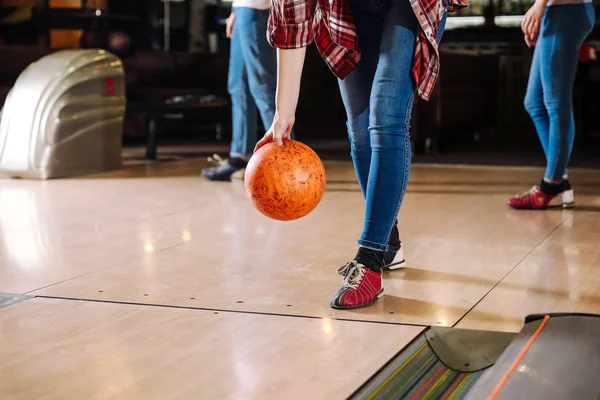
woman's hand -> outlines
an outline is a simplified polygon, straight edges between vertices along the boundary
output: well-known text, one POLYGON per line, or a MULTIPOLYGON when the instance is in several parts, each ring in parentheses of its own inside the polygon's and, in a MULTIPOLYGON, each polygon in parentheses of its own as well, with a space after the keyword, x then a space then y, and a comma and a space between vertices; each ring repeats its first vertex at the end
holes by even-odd
POLYGON ((536 44, 540 29, 541 21, 544 13, 547 0, 537 0, 534 4, 526 13, 522 22, 522 30, 524 34, 524 38, 527 45, 530 48, 536 44))
POLYGON ((230 39, 232 38, 233 34, 233 28, 235 20, 235 14, 232 12, 226 21, 226 37, 230 39))
POLYGON ((282 117, 276 112, 274 119, 273 124, 263 137, 257 144, 254 151, 256 152, 259 148, 272 141, 276 143, 279 146, 283 145, 283 139, 290 139, 290 136, 295 120, 294 114, 286 117, 282 117))

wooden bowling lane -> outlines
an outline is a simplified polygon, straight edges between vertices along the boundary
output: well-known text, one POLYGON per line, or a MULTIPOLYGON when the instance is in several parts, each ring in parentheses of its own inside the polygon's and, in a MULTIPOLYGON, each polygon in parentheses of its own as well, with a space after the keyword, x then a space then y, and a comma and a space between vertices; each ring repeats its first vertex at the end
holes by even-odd
POLYGON ((381 324, 231 313, 217 313, 195 310, 76 301, 39 299, 26 301, 0 310, 0 399, 85 399, 89 400, 120 399, 124 400, 181 399, 345 399, 423 330, 422 328, 381 324))
MULTIPOLYGON (((328 304, 342 280, 334 271, 356 253, 356 240, 360 233, 364 202, 357 186, 350 163, 331 163, 329 169, 330 185, 321 205, 309 216, 294 222, 284 223, 268 220, 255 210, 247 199, 241 182, 213 183, 198 180, 194 187, 196 197, 204 199, 200 206, 154 218, 152 226, 159 230, 176 232, 186 223, 189 229, 187 242, 35 291, 37 295, 110 301, 172 305, 207 309, 310 316, 423 325, 452 326, 559 225, 573 213, 569 211, 546 212, 543 219, 516 214, 504 206, 507 195, 531 182, 534 172, 438 167, 415 167, 400 219, 400 228, 408 262, 406 269, 384 275, 385 296, 372 307, 350 312, 333 311, 328 304)), ((166 201, 180 195, 172 188, 163 192, 166 201)), ((488 315, 490 319, 500 317, 500 313, 488 315)))
POLYGON ((190 241, 191 227, 185 219, 178 219, 176 224, 163 224, 162 217, 200 208, 207 213, 219 212, 224 207, 232 207, 229 187, 216 185, 209 188, 199 184, 200 180, 192 165, 187 165, 189 176, 174 175, 169 178, 153 177, 144 179, 138 178, 128 178, 60 180, 46 182, 0 179, 0 288, 0 292, 23 293, 60 282, 190 241))
MULTIPOLYGON (((400 216, 400 229, 408 262, 407 269, 385 275, 386 296, 373 307, 353 312, 333 312, 328 304, 340 281, 334 270, 354 255, 361 226, 364 203, 350 162, 327 162, 328 190, 321 205, 307 217, 289 224, 272 221, 259 214, 248 201, 241 182, 213 183, 199 178, 200 161, 151 165, 88 178, 45 182, 2 180, 0 187, 1 206, 4 211, 0 216, 0 291, 16 293, 34 292, 45 295, 258 312, 449 326, 457 321, 544 239, 575 212, 554 210, 542 213, 521 213, 505 208, 506 195, 528 188, 542 170, 439 166, 414 166, 408 192, 400 216)), ((599 173, 573 170, 571 175, 580 207, 600 207, 599 173)))
POLYGON ((511 331, 520 331, 524 317, 530 313, 575 312, 600 314, 600 228, 600 212, 576 212, 557 229, 529 255, 458 324, 459 328, 511 331))

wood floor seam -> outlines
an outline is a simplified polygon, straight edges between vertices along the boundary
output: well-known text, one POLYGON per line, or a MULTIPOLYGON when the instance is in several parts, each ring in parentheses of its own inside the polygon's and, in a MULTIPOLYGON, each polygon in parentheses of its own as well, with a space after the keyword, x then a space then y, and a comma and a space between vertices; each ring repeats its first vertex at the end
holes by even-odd
POLYGON ((134 257, 111 264, 82 274, 50 284, 21 293, 24 295, 35 295, 35 291, 36 292, 59 285, 77 279, 100 272, 121 265, 130 263, 148 256, 149 255, 154 255, 164 251, 172 249, 182 245, 186 244, 186 242, 182 242, 177 244, 160 249, 153 252, 149 254, 145 254, 138 257, 134 257))
POLYGON ((285 317, 294 318, 322 320, 327 319, 338 321, 367 323, 374 324, 426 328, 429 326, 425 325, 407 323, 403 323, 384 321, 362 320, 347 318, 326 317, 306 315, 275 313, 252 311, 236 310, 199 307, 175 305, 132 302, 94 299, 68 297, 43 295, 38 295, 34 298, 54 300, 80 301, 85 302, 110 304, 121 305, 136 306, 194 310, 238 314, 242 314, 285 317))
POLYGON ((495 284, 462 316, 451 326, 456 328, 460 322, 480 304, 483 300, 505 280, 509 275, 521 265, 526 258, 530 255, 542 244, 554 233, 569 219, 574 217, 571 212, 567 217, 563 219, 546 235, 535 245, 517 262, 513 268, 512 268, 495 284))

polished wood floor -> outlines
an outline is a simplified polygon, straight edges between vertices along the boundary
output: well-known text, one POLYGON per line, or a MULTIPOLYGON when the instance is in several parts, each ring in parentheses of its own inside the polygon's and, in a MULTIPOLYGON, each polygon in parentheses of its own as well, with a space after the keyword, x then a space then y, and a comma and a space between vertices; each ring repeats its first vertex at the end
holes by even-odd
POLYGON ((408 267, 384 276, 385 296, 373 306, 359 311, 334 311, 328 304, 340 281, 334 270, 355 255, 364 204, 350 162, 326 162, 328 185, 323 201, 313 213, 299 221, 283 223, 265 219, 246 199, 242 182, 212 183, 199 178, 203 160, 184 160, 167 163, 135 163, 115 173, 47 182, 0 179, 0 293, 28 294, 35 297, 0 310, 0 398, 17 399, 345 399, 427 326, 449 326, 518 332, 526 314, 568 311, 600 313, 600 170, 570 170, 578 205, 575 210, 515 211, 504 207, 507 196, 539 182, 541 169, 414 165, 400 217, 400 228, 408 267))

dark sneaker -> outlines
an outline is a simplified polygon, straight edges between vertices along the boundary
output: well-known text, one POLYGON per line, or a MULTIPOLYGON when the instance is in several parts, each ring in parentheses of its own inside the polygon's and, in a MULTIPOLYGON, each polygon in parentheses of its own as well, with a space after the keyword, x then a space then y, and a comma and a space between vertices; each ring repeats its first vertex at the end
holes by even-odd
POLYGON ((384 265, 383 270, 395 270, 404 267, 406 264, 397 226, 394 226, 390 235, 388 247, 384 252, 384 265))
POLYGON ((383 270, 394 270, 399 269, 406 266, 406 263, 403 250, 401 244, 400 247, 396 249, 388 248, 384 253, 384 265, 383 270))
POLYGON ((239 158, 223 159, 216 154, 209 158, 209 161, 217 165, 215 167, 207 168, 202 170, 202 176, 210 180, 217 181, 231 181, 232 178, 236 178, 243 179, 244 172, 248 162, 239 158))

